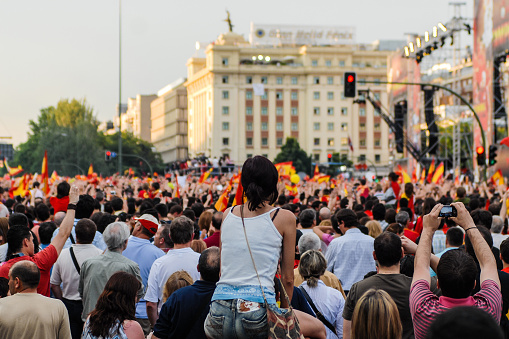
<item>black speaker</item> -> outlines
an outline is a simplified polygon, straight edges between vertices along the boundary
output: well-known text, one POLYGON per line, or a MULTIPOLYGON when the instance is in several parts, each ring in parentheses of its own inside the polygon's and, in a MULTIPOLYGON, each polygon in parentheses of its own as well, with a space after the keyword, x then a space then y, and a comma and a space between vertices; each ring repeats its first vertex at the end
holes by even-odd
POLYGON ((403 153, 404 149, 404 130, 407 111, 407 104, 406 99, 395 104, 394 111, 395 135, 396 151, 399 153, 403 153))

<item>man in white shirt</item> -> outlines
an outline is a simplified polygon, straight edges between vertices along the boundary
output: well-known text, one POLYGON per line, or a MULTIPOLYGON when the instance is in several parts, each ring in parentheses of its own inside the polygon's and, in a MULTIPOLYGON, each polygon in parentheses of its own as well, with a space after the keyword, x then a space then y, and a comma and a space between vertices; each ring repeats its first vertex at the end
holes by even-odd
POLYGON ((78 290, 80 275, 80 269, 84 261, 89 258, 99 255, 103 252, 96 247, 92 243, 97 229, 95 223, 89 219, 80 219, 76 225, 75 229, 76 233, 77 243, 66 249, 62 250, 61 254, 54 265, 50 279, 51 289, 56 298, 62 300, 68 311, 71 329, 71 334, 73 339, 80 338, 84 323, 81 318, 81 314, 83 310, 83 305, 78 290), (71 249, 73 254, 75 259, 71 256, 71 249))
POLYGON ((492 234, 493 242, 493 247, 500 249, 500 246, 503 241, 509 237, 509 235, 505 234, 506 235, 502 235, 501 232, 504 226, 504 222, 503 218, 497 215, 496 215, 491 218, 493 218, 492 225, 490 230, 492 234))
POLYGON ((170 226, 170 237, 174 243, 174 248, 162 257, 154 261, 149 274, 147 290, 144 298, 147 303, 147 314, 152 327, 153 327, 158 318, 158 313, 161 300, 165 283, 172 274, 180 270, 186 270, 195 281, 200 279, 200 275, 197 269, 198 261, 201 254, 194 252, 191 248, 191 243, 193 239, 194 231, 194 226, 192 221, 184 215, 173 220, 170 226))

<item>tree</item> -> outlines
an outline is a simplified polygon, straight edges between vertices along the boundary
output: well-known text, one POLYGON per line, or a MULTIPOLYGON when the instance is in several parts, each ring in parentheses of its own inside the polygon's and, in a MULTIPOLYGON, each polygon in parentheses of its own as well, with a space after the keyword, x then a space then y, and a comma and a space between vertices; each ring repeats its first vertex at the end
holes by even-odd
MULTIPOLYGON (((99 124, 91 107, 87 104, 86 100, 65 99, 58 102, 56 107, 52 106, 41 109, 37 121, 29 120, 30 129, 27 142, 18 145, 12 165, 21 164, 25 171, 33 173, 40 173, 45 150, 48 152, 48 169, 50 173, 55 170, 61 175, 72 176, 76 174, 86 174, 90 164, 93 164, 95 172, 110 175, 118 170, 110 163, 106 163, 104 154, 105 148, 116 152, 118 140, 109 140, 118 137, 104 135, 96 130, 99 124)), ((125 153, 139 154, 143 157, 152 159, 154 169, 161 164, 157 161, 157 157, 152 150, 152 145, 131 135, 125 135, 125 153)), ((140 169, 139 163, 124 162, 126 168, 140 169)), ((147 172, 147 167, 141 167, 147 172)))
POLYGON ((288 137, 285 143, 281 148, 281 152, 277 155, 274 161, 276 163, 292 161, 295 168, 297 172, 304 172, 311 175, 311 157, 307 155, 305 151, 300 148, 298 141, 294 138, 288 137))

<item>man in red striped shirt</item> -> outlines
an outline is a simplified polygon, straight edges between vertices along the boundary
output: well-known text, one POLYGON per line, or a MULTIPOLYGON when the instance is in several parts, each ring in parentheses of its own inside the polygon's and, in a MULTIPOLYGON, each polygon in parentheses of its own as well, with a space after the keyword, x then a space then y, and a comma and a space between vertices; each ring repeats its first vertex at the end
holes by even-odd
POLYGON ((457 217, 450 218, 467 232, 472 244, 481 269, 481 290, 473 296, 469 296, 475 285, 475 281, 477 274, 477 267, 472 257, 462 250, 452 250, 445 253, 441 258, 437 268, 438 281, 443 293, 442 297, 435 296, 430 290, 430 265, 431 245, 434 232, 438 229, 441 220, 438 216, 443 205, 437 204, 429 214, 424 217, 421 238, 415 257, 415 268, 410 295, 410 307, 416 339, 425 338, 429 327, 437 315, 451 308, 459 306, 471 306, 482 309, 492 316, 496 322, 500 322, 502 307, 502 298, 497 268, 495 259, 488 245, 475 225, 469 213, 463 203, 452 203, 457 211, 457 217))

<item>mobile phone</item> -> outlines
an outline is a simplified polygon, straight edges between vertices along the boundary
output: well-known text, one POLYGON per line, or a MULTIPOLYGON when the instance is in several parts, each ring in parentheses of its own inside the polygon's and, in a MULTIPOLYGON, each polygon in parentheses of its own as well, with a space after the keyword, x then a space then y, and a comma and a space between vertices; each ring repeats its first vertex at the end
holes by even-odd
POLYGON ((449 205, 444 205, 440 211, 439 216, 440 217, 448 218, 451 217, 456 217, 457 215, 457 211, 454 206, 449 205))

